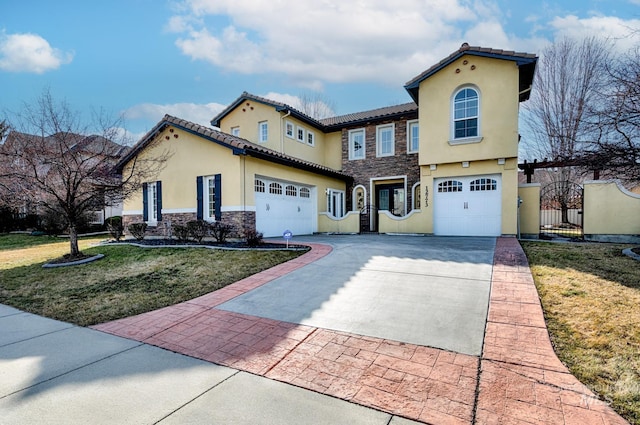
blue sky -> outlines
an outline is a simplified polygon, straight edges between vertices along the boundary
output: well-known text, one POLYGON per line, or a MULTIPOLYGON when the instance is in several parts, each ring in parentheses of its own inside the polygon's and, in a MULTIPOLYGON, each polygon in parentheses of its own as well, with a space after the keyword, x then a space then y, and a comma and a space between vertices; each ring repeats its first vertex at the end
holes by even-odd
POLYGON ((206 125, 211 118, 245 91, 295 105, 301 94, 326 100, 338 115, 411 101, 403 84, 455 50, 465 41, 472 45, 539 53, 554 39, 564 36, 580 37, 595 34, 611 37, 621 51, 640 44, 640 31, 630 37, 630 29, 640 30, 640 0, 565 0, 561 1, 481 0, 185 0, 112 0, 99 2, 82 0, 0 0, 0 110, 16 111, 49 88, 55 99, 66 100, 75 110, 104 109, 112 114, 125 114, 127 130, 133 139, 142 136, 166 113, 206 125))

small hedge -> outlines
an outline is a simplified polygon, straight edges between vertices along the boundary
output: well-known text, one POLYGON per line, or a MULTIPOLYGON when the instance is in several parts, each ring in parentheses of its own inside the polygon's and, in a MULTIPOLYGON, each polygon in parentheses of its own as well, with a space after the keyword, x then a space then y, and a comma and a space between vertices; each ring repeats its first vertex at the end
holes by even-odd
POLYGON ((142 240, 144 239, 147 227, 147 224, 143 222, 139 222, 141 223, 132 223, 128 226, 128 230, 131 235, 138 240, 142 240))

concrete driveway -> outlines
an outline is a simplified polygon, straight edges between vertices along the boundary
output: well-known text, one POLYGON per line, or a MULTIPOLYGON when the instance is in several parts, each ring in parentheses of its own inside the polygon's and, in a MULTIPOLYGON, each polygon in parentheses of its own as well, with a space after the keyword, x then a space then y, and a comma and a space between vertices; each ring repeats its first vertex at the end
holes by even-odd
POLYGON ((430 237, 367 235, 314 237, 295 240, 330 244, 334 250, 326 257, 220 305, 219 309, 277 320, 442 349, 478 356, 481 352, 488 308, 495 238, 430 237))

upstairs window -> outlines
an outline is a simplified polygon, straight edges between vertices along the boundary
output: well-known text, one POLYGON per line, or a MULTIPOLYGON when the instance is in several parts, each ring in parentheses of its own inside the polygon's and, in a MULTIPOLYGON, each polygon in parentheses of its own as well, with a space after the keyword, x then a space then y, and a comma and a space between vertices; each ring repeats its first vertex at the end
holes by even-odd
POLYGON ((240 136, 240 127, 236 126, 231 128, 231 135, 238 137, 240 136))
POLYGON ((350 130, 348 134, 349 140, 349 160, 365 159, 365 129, 359 129, 357 130, 350 130))
POLYGON ((454 139, 461 139, 465 138, 478 137, 479 133, 479 96, 477 90, 467 87, 458 91, 454 96, 453 109, 453 127, 454 139))
POLYGON ((412 121, 407 121, 407 153, 417 153, 419 150, 419 124, 417 120, 412 121))
POLYGON ((305 132, 303 128, 299 127, 297 127, 297 141, 304 143, 305 139, 305 132))
POLYGON ((392 124, 386 125, 378 126, 376 130, 376 137, 377 155, 378 157, 387 156, 393 156, 395 151, 394 144, 394 125, 392 124))
POLYGON ((263 121, 258 124, 259 125, 258 138, 261 143, 267 142, 268 138, 268 123, 267 121, 263 121))
POLYGON ((307 144, 311 146, 314 146, 315 144, 315 135, 313 132, 309 131, 307 133, 307 144))
POLYGON ((293 123, 289 121, 285 121, 285 135, 290 138, 294 138, 294 127, 293 123))

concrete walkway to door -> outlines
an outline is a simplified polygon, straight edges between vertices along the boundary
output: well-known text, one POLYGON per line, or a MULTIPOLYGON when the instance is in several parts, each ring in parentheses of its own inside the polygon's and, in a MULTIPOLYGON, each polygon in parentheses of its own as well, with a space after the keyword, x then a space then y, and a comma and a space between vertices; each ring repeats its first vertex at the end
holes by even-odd
POLYGON ((175 306, 93 327, 93 328, 318 392, 416 421, 436 424, 505 423, 624 424, 623 420, 568 373, 552 351, 537 295, 524 255, 516 239, 365 236, 305 237, 312 251, 299 258, 202 297, 175 306))

